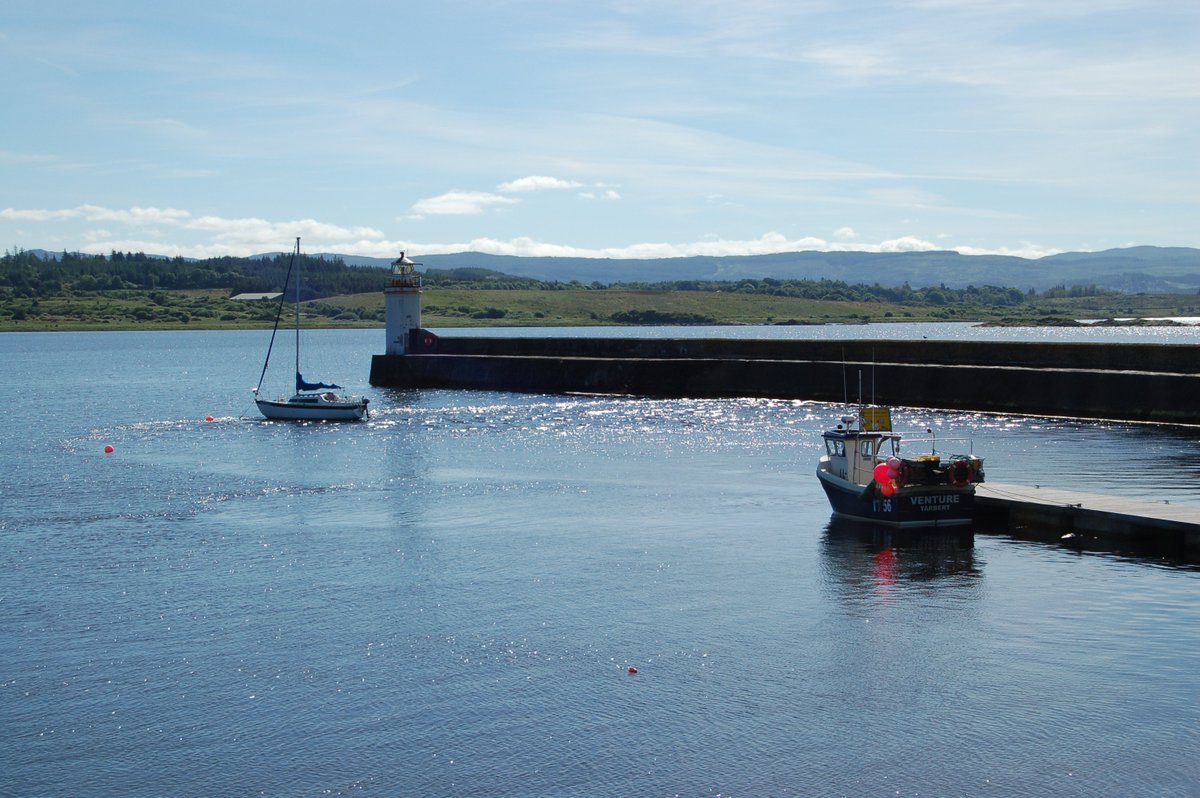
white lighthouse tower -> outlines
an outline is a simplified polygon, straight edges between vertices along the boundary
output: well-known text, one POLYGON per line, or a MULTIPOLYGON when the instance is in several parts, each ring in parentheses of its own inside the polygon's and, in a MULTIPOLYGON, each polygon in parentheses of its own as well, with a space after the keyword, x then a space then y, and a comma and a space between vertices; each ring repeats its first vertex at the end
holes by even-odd
POLYGON ((384 290, 385 298, 386 332, 387 338, 386 355, 405 355, 410 349, 410 331, 421 327, 421 301, 422 285, 421 276, 414 273, 414 267, 421 264, 414 263, 402 251, 399 258, 392 263, 392 274, 384 290))

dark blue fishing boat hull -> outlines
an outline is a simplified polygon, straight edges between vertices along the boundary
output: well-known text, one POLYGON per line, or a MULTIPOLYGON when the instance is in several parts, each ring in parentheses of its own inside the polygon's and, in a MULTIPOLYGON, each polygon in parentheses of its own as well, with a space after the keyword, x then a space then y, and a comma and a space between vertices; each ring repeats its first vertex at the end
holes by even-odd
POLYGON ((907 528, 961 526, 971 525, 974 520, 974 486, 959 488, 950 485, 902 488, 890 497, 885 497, 875 485, 862 486, 839 479, 819 468, 818 475, 834 513, 839 516, 861 519, 879 524, 907 528))

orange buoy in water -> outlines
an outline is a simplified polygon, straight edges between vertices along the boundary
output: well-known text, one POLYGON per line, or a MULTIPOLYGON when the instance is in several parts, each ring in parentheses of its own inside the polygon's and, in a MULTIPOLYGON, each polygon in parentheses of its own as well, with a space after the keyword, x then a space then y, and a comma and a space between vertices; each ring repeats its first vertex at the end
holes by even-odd
POLYGON ((631 674, 635 674, 639 673, 637 668, 633 666, 629 666, 628 669, 628 673, 631 674))
POLYGON ((206 422, 212 422, 214 421, 214 417, 212 415, 208 415, 204 418, 206 422))
POLYGON ((111 454, 115 451, 113 446, 111 445, 106 445, 104 448, 104 452, 107 454, 111 454))

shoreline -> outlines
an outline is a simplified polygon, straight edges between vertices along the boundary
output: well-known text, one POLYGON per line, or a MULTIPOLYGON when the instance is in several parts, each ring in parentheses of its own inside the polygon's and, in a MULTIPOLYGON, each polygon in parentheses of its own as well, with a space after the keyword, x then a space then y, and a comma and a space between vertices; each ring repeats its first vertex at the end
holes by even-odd
MULTIPOLYGON (((435 330, 441 328, 484 329, 561 328, 583 328, 646 329, 712 327, 829 327, 864 326, 873 324, 914 325, 942 322, 947 320, 890 318, 866 320, 789 321, 760 324, 741 322, 717 322, 709 324, 632 324, 603 323, 596 320, 573 322, 560 321, 540 323, 465 324, 462 319, 454 319, 454 324, 430 325, 427 320, 425 326, 435 330)), ((0 322, 0 333, 83 332, 222 331, 260 331, 273 329, 271 324, 198 324, 177 322, 173 323, 107 324, 88 323, 43 325, 35 324, 17 326, 0 322)), ((1125 319, 1105 318, 1094 321, 1059 319, 1018 320, 1014 319, 955 319, 953 323, 967 324, 989 329, 1006 328, 1075 328, 1080 329, 1103 328, 1179 328, 1200 327, 1200 322, 1189 323, 1172 318, 1139 318, 1125 319)), ((385 324, 378 322, 337 322, 301 325, 304 330, 372 329, 385 330, 385 324)))

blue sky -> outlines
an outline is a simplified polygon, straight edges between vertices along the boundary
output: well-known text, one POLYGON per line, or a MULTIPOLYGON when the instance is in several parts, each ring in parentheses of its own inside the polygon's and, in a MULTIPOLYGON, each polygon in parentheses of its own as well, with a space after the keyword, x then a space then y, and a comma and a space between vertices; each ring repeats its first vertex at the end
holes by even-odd
POLYGON ((1030 256, 1133 245, 1200 246, 1200 4, 1191 0, 912 0, 904 2, 829 0, 448 0, 444 2, 91 2, 5 0, 0 15, 0 247, 108 252, 112 249, 194 257, 287 250, 299 235, 306 251, 393 257, 401 248, 418 255, 473 250, 498 254, 645 257, 847 249, 874 251, 940 249, 1030 256))

